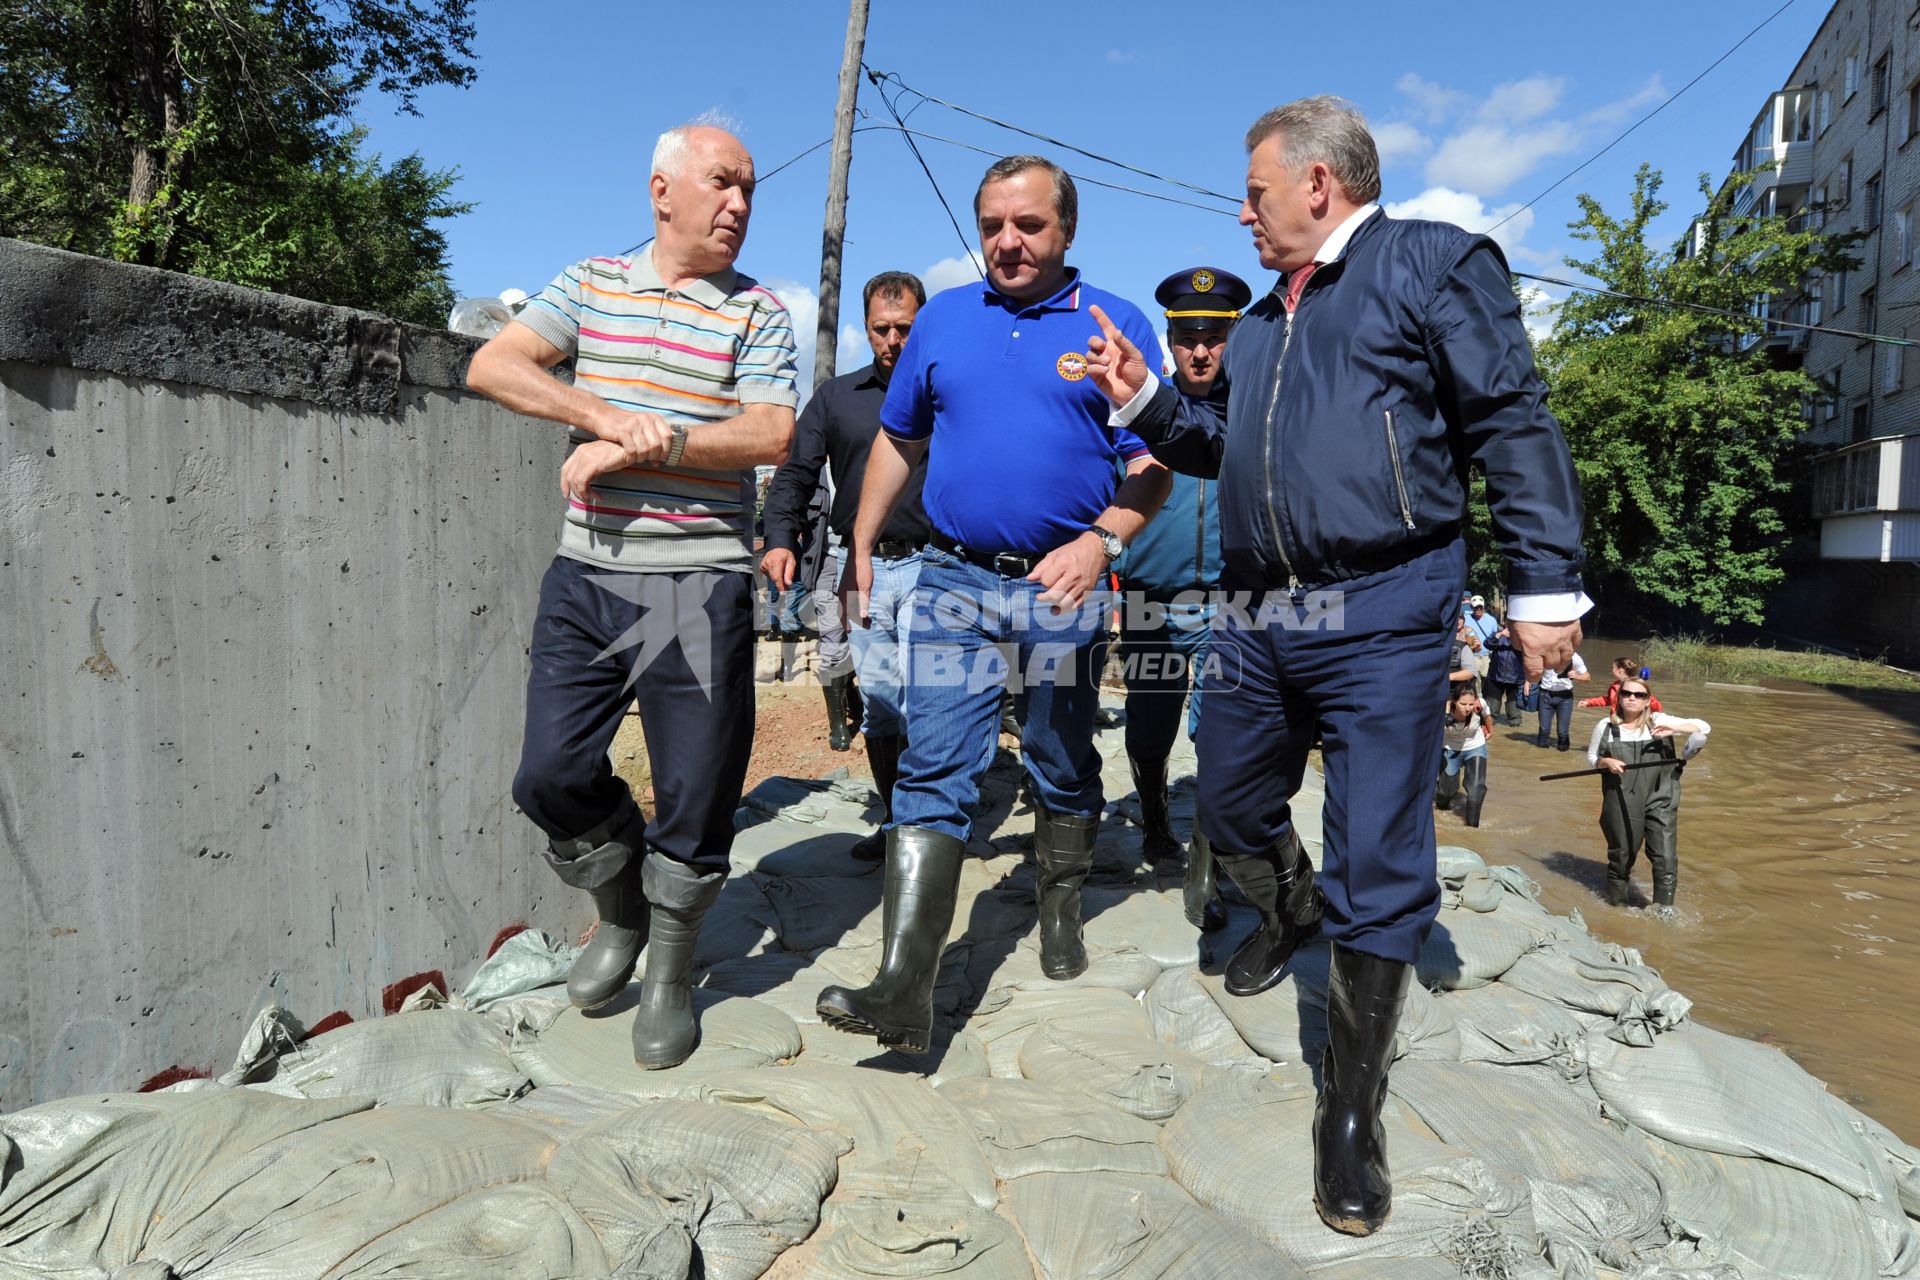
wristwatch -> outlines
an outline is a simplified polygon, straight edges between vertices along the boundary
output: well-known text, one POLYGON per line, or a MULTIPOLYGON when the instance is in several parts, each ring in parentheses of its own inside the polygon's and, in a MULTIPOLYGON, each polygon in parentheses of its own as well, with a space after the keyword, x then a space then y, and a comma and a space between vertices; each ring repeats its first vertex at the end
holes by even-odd
POLYGON ((664 459, 665 465, 670 467, 678 465, 684 453, 688 437, 688 429, 686 424, 678 422, 671 424, 672 439, 664 459))
POLYGON ((1103 552, 1109 564, 1117 559, 1124 553, 1125 546, 1117 535, 1097 524, 1090 526, 1088 531, 1096 535, 1100 540, 1103 552))

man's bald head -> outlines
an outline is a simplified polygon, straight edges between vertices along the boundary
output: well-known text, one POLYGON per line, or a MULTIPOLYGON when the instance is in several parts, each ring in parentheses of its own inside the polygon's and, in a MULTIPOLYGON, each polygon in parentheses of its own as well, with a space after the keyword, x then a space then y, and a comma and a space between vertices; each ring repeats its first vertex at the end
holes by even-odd
POLYGON ((687 276, 706 276, 732 265, 745 240, 755 182, 753 158, 732 130, 705 118, 666 131, 656 145, 649 184, 656 229, 655 263, 665 275, 669 270, 687 276))
POLYGON ((746 154, 746 147, 724 122, 703 117, 668 130, 659 136, 652 156, 651 173, 671 178, 681 176, 685 170, 689 159, 697 150, 712 148, 746 154))

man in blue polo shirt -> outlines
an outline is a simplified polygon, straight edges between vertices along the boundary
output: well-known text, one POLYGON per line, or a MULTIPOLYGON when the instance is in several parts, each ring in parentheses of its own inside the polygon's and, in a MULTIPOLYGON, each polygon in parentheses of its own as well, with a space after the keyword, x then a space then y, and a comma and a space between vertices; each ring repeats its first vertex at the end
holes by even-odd
POLYGON ((1001 689, 1012 676, 1023 691, 1022 750, 1036 807, 1035 843, 1042 971, 1065 980, 1085 971, 1079 900, 1104 799, 1093 735, 1108 597, 1098 586, 1127 543, 1164 501, 1170 476, 1131 432, 1110 426, 1108 401, 1086 375, 1085 343, 1094 330, 1087 308, 1097 304, 1137 342, 1155 341, 1143 313, 1125 301, 1087 285, 1064 262, 1077 225, 1077 193, 1070 177, 1050 161, 1031 155, 1002 159, 986 170, 973 204, 989 279, 937 295, 920 313, 892 378, 865 476, 846 588, 853 624, 859 625, 871 584, 873 547, 916 459, 928 459, 922 496, 932 529, 916 590, 907 735, 887 838, 884 954, 876 981, 864 988, 827 987, 816 1006, 825 1022, 910 1052, 924 1052, 931 1042, 934 982, 953 912, 981 771, 998 726, 1001 689))

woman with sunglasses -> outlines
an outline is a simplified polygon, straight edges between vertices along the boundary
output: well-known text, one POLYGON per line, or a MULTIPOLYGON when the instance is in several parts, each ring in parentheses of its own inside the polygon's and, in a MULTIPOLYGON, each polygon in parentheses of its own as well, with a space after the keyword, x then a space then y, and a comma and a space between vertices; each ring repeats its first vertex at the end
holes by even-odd
POLYGON ((1653 904, 1657 909, 1673 907, 1677 883, 1677 821, 1684 764, 1703 748, 1711 727, 1705 720, 1689 719, 1651 710, 1649 683, 1635 674, 1620 681, 1615 712, 1596 723, 1588 751, 1589 762, 1602 770, 1603 795, 1600 825, 1608 845, 1607 901, 1613 905, 1627 905, 1632 868, 1643 843, 1654 874, 1653 904), (1676 753, 1674 736, 1687 734, 1685 746, 1676 753))

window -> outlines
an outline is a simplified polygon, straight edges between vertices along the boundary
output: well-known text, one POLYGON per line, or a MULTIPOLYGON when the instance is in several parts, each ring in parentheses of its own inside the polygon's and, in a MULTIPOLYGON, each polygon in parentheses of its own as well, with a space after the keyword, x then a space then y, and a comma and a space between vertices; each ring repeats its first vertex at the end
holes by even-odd
POLYGON ((1825 229, 1827 214, 1827 189, 1822 187, 1812 189, 1809 196, 1810 225, 1817 230, 1825 229))
POLYGON ((1846 303, 1848 272, 1841 270, 1833 274, 1832 306, 1835 313, 1845 309, 1846 303))
POLYGON ((1910 139, 1920 133, 1920 80, 1907 90, 1907 121, 1906 138, 1910 139))
POLYGON ((1832 122, 1832 98, 1831 91, 1822 89, 1818 94, 1818 128, 1821 133, 1825 132, 1832 122))
MULTIPOLYGON (((1894 394, 1902 389, 1904 377, 1904 366, 1907 350, 1904 346, 1887 345, 1882 348, 1883 365, 1882 369, 1881 390, 1886 395, 1894 394)), ((1899 336, 1904 339, 1907 332, 1903 330, 1899 336)))
POLYGON ((1836 366, 1822 381, 1823 390, 1822 401, 1824 411, 1823 415, 1826 420, 1833 421, 1838 417, 1838 408, 1841 391, 1841 377, 1844 366, 1836 366))
POLYGON ((1913 248, 1912 244, 1913 214, 1911 206, 1894 214, 1895 248, 1895 270, 1910 265, 1912 261, 1913 248))
POLYGON ((1852 174, 1851 170, 1852 158, 1849 156, 1842 160, 1836 172, 1831 188, 1834 201, 1838 207, 1847 207, 1850 203, 1852 192, 1851 182, 1852 174))
POLYGON ((1866 181, 1864 189, 1864 202, 1861 226, 1867 230, 1879 226, 1880 217, 1881 175, 1876 174, 1866 181))
POLYGON ((1870 425, 1870 401, 1863 399, 1853 404, 1851 419, 1851 440, 1855 443, 1869 439, 1870 425))
POLYGON ((1805 301, 1804 312, 1804 322, 1813 325, 1819 325, 1822 321, 1822 283, 1818 275, 1809 279, 1805 287, 1804 296, 1805 301))
POLYGON ((1860 293, 1860 312, 1858 322, 1860 332, 1873 333, 1877 318, 1877 289, 1867 288, 1860 293))
POLYGON ((1859 88, 1860 56, 1856 53, 1847 56, 1844 63, 1842 102, 1849 101, 1859 88))
POLYGON ((1875 115, 1887 109, 1890 99, 1890 54, 1884 53, 1874 64, 1871 85, 1872 89, 1870 115, 1875 115))
MULTIPOLYGON (((1843 505, 1849 510, 1872 510, 1878 507, 1880 448, 1876 447, 1851 454, 1848 459, 1847 488, 1843 505)), ((1856 439, 1863 440, 1869 438, 1862 433, 1856 439)))

